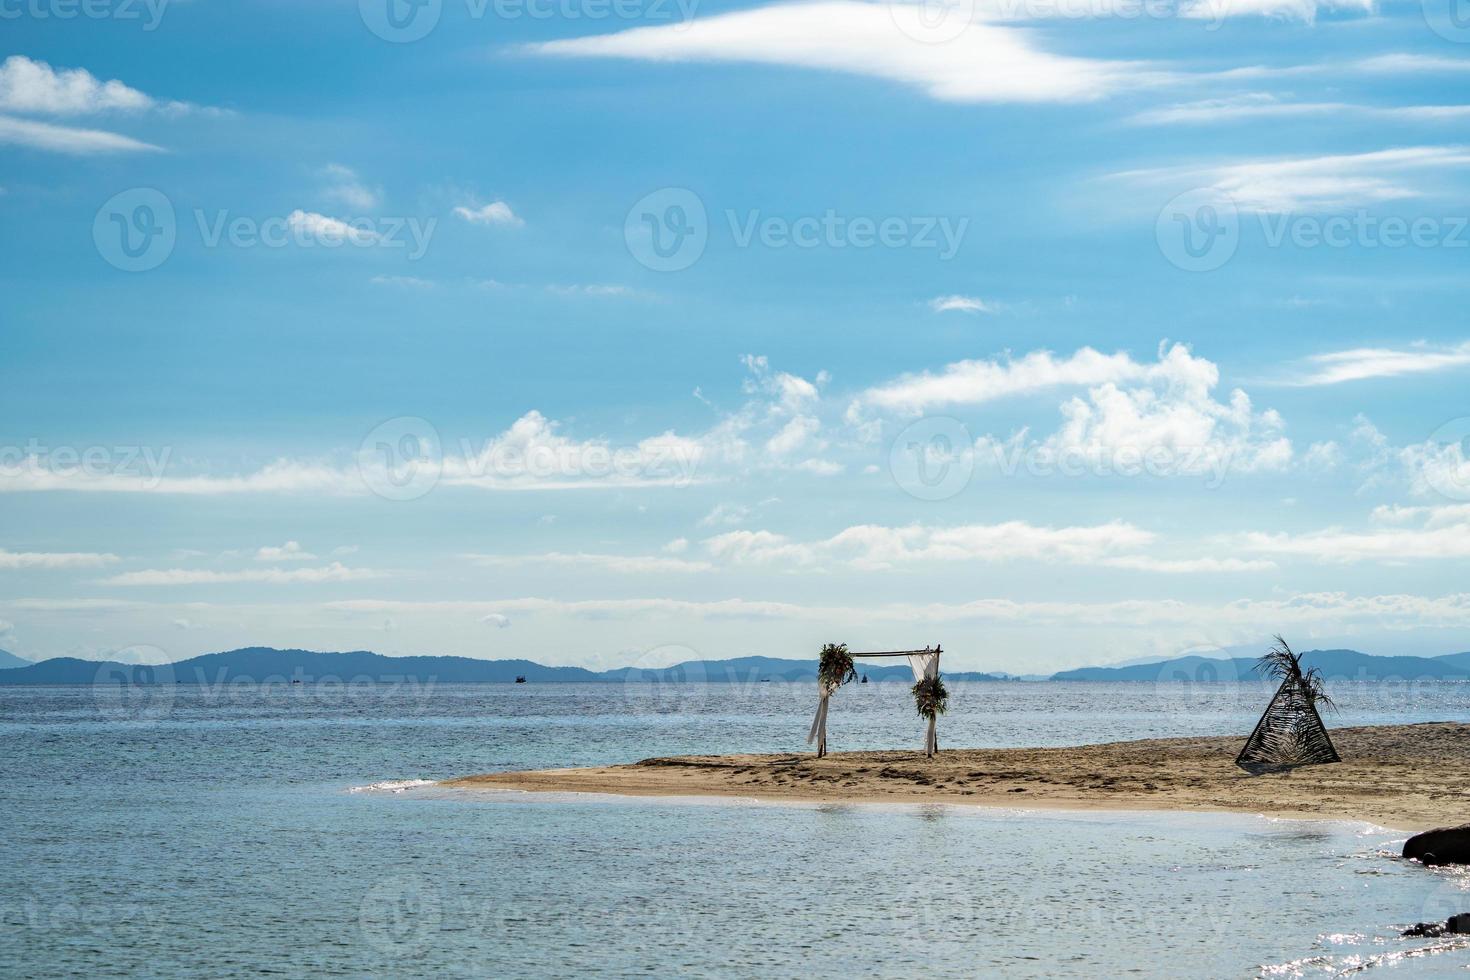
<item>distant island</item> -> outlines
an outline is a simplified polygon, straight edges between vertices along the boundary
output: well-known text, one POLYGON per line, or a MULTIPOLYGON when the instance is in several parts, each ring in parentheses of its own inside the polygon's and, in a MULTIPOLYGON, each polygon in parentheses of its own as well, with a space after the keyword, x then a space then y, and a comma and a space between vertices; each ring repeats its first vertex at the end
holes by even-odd
MULTIPOLYGON (((136 665, 71 658, 57 658, 0 670, 0 685, 71 685, 124 680, 137 685, 158 683, 220 685, 245 681, 278 683, 363 680, 368 679, 386 683, 413 680, 446 684, 474 683, 513 684, 522 676, 527 683, 666 683, 689 682, 746 683, 815 680, 818 662, 752 656, 725 660, 691 661, 657 669, 627 667, 598 672, 576 667, 549 667, 525 659, 487 660, 454 656, 390 657, 368 651, 318 652, 297 649, 247 648, 205 655, 166 665, 136 665)), ((873 682, 913 680, 909 667, 901 665, 868 668, 864 673, 873 682)), ((998 681, 1011 679, 1008 675, 956 671, 945 676, 954 681, 998 681)))
POLYGON ((33 661, 26 660, 8 651, 0 650, 0 670, 11 668, 30 666, 33 661))
MULTIPOLYGON (((0 650, 0 685, 83 685, 98 682, 144 684, 304 683, 361 681, 472 684, 557 683, 608 684, 706 682, 720 683, 815 682, 818 660, 795 660, 753 656, 729 659, 690 661, 658 669, 626 667, 604 671, 547 666, 526 659, 488 660, 455 656, 390 657, 368 651, 330 652, 255 647, 203 655, 171 664, 141 665, 63 657, 33 663, 0 650)), ((1190 656, 1150 663, 1111 667, 1090 667, 1060 672, 1048 677, 964 671, 945 672, 946 679, 957 682, 1042 681, 1131 682, 1197 682, 1255 680, 1254 658, 1214 659, 1190 656)), ((1434 657, 1376 656, 1350 650, 1321 650, 1304 653, 1304 665, 1317 667, 1331 680, 1425 679, 1470 680, 1470 652, 1434 657)), ((901 665, 868 667, 862 672, 872 682, 913 682, 909 667, 901 665)))
MULTIPOLYGON (((1394 656, 1377 656, 1346 649, 1308 651, 1302 655, 1304 668, 1316 667, 1330 680, 1442 679, 1447 680, 1470 680, 1470 651, 1434 657, 1394 656)), ((1055 681, 1082 681, 1095 682, 1128 681, 1168 682, 1191 681, 1197 682, 1251 680, 1260 677, 1254 670, 1256 657, 1214 659, 1197 656, 1187 656, 1150 663, 1113 667, 1089 667, 1059 672, 1050 678, 1055 681)))

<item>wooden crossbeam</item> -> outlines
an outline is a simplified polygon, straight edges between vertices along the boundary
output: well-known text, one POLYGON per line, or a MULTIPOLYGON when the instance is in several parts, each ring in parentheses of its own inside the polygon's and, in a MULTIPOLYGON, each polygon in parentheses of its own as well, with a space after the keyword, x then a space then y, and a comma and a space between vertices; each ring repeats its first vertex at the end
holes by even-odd
POLYGON ((860 658, 906 657, 914 655, 942 653, 942 646, 917 650, 884 652, 850 653, 853 658, 860 658))

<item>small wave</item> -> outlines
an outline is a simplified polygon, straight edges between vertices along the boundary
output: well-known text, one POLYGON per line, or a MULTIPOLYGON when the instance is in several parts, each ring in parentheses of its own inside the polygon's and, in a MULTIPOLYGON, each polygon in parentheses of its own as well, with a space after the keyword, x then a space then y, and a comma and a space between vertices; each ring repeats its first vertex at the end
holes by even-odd
POLYGON ((382 792, 401 793, 407 790, 420 787, 434 785, 436 781, 421 779, 409 779, 411 780, 382 781, 362 786, 354 786, 349 789, 350 793, 371 792, 382 792))

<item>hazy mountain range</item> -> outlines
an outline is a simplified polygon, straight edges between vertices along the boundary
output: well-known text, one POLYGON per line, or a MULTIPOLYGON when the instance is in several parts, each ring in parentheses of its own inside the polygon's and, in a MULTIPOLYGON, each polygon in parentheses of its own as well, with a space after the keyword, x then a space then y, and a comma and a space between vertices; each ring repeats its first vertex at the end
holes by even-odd
MULTIPOLYGON (((0 685, 92 684, 98 680, 180 684, 359 682, 514 683, 521 676, 529 683, 732 682, 815 681, 817 661, 780 659, 755 656, 713 661, 691 661, 660 669, 622 668, 599 672, 577 667, 549 667, 527 660, 488 660, 450 656, 390 657, 366 651, 336 652, 248 648, 199 656, 172 664, 146 666, 60 657, 35 664, 0 650, 0 685)), ((1254 658, 1214 659, 1192 656, 1148 663, 1086 668, 1020 678, 1001 673, 945 672, 946 679, 954 681, 1032 680, 1165 682, 1256 679, 1254 658)), ((1375 656, 1348 649, 1305 652, 1304 665, 1318 667, 1329 679, 1470 679, 1470 652, 1435 657, 1375 656)), ((859 663, 859 671, 875 682, 913 682, 910 668, 905 663, 859 663)))
MULTIPOLYGON (((248 680, 260 683, 299 680, 304 683, 371 679, 386 683, 411 679, 441 683, 514 683, 518 676, 530 683, 604 683, 698 681, 750 683, 777 680, 788 681, 815 680, 817 661, 786 660, 763 657, 748 657, 715 661, 692 661, 660 669, 621 668, 597 672, 575 667, 549 667, 527 660, 489 660, 448 656, 389 657, 366 651, 332 653, 266 648, 248 648, 196 657, 169 665, 144 667, 112 662, 62 658, 0 670, 0 685, 89 684, 101 678, 115 680, 130 678, 136 683, 175 683, 217 685, 248 680)), ((902 680, 912 684, 912 674, 907 664, 858 666, 873 681, 902 680)), ((970 672, 945 673, 950 680, 1001 681, 1007 676, 970 672)))
MULTIPOLYGON (((1431 657, 1399 656, 1375 656, 1351 650, 1310 650, 1303 654, 1303 667, 1317 667, 1328 679, 1349 680, 1420 679, 1470 679, 1470 652, 1431 657)), ((1256 657, 1217 659, 1189 656, 1150 663, 1110 667, 1091 667, 1059 672, 1051 678, 1060 681, 1169 681, 1247 680, 1261 676, 1255 671, 1256 657)))

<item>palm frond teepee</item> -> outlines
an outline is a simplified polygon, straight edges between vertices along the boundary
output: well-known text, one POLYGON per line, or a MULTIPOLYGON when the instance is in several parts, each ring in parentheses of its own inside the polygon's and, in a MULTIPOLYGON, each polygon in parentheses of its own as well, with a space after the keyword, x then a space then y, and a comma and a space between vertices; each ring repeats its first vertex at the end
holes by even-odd
POLYGON ((1341 762, 1317 708, 1319 703, 1335 710, 1335 705, 1324 689, 1324 679, 1317 668, 1302 670, 1301 655, 1293 652, 1279 634, 1275 646, 1257 662, 1256 669, 1268 676, 1282 680, 1280 686, 1237 758, 1237 763, 1243 765, 1304 765, 1341 762))

